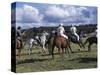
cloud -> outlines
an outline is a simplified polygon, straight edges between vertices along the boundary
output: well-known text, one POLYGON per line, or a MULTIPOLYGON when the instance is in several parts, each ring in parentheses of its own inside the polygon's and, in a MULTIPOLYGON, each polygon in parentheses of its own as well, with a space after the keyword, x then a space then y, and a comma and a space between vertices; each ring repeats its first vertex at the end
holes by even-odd
MULTIPOLYGON (((93 23, 97 23, 97 19, 95 18, 97 18, 96 14, 97 16, 96 8, 90 7, 80 6, 64 5, 50 5, 52 4, 48 5, 50 4, 46 5, 44 3, 43 7, 39 6, 39 5, 34 7, 34 5, 24 4, 24 5, 17 7, 16 10, 16 20, 17 24, 22 26, 26 28, 26 27, 30 27, 37 26, 35 27, 44 26, 50 26, 50 25, 54 26, 60 23, 65 23, 66 25, 69 24, 86 24, 93 23)), ((14 12, 15 13, 14 11, 11 12, 14 12)))
POLYGON ((39 13, 39 10, 34 7, 27 5, 23 5, 23 7, 21 8, 16 8, 16 20, 17 22, 26 23, 36 23, 41 22, 42 18, 43 18, 42 14, 39 13))
POLYGON ((88 24, 92 24, 90 23, 94 24, 98 22, 96 21, 97 19, 96 20, 97 16, 96 17, 97 14, 98 13, 93 9, 90 8, 92 7, 79 7, 78 10, 80 12, 81 16, 78 18, 83 21, 84 21, 85 25, 87 23, 88 24), (92 12, 95 12, 96 14, 95 14, 92 12))
POLYGON ((47 10, 45 12, 45 19, 49 21, 46 22, 56 22, 71 23, 81 23, 86 24, 87 22, 87 24, 91 23, 95 24, 97 19, 95 18, 97 18, 96 15, 96 8, 93 9, 93 7, 77 6, 73 6, 64 5, 60 6, 49 6, 47 10))
POLYGON ((66 11, 65 11, 59 7, 55 6, 50 6, 45 10, 44 15, 44 20, 47 20, 47 22, 59 22, 63 19, 65 19, 68 15, 69 17, 69 13, 66 11))
POLYGON ((52 7, 47 7, 49 8, 45 11, 45 15, 53 17, 61 18, 65 18, 64 17, 69 15, 70 14, 59 7, 55 6, 50 6, 52 7))
POLYGON ((80 21, 78 22, 84 22, 85 23, 87 21, 91 21, 88 19, 91 19, 91 15, 94 15, 89 13, 91 12, 87 9, 89 8, 84 7, 80 7, 70 6, 66 6, 64 5, 63 7, 57 6, 49 6, 45 11, 45 12, 44 16, 45 14, 44 19, 46 22, 61 22, 68 23, 73 22, 71 23, 76 22, 80 21))

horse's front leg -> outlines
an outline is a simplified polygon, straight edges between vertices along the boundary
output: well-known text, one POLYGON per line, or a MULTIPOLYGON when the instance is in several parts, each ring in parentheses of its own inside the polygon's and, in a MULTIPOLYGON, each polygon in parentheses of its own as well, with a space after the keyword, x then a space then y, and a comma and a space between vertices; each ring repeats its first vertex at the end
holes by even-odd
POLYGON ((55 46, 53 44, 51 53, 52 55, 52 59, 54 59, 54 48, 55 46))
POLYGON ((70 49, 70 51, 71 53, 75 53, 72 51, 71 44, 70 44, 70 41, 67 42, 68 45, 67 49, 69 53, 69 49, 70 49), (68 48, 70 48, 68 49, 68 48))
POLYGON ((29 56, 31 53, 31 49, 29 47, 29 56))
POLYGON ((80 51, 82 47, 79 41, 78 44, 80 48, 77 50, 80 51))
MULTIPOLYGON (((68 48, 69 47, 65 48, 66 53, 66 55, 67 53, 70 58, 70 53, 68 48)), ((73 53, 72 50, 71 53, 73 53)))
POLYGON ((32 52, 32 44, 30 44, 29 47, 29 56, 32 52))
POLYGON ((41 50, 45 53, 46 53, 46 49, 44 44, 43 46, 43 50, 41 50))
POLYGON ((21 49, 18 49, 18 55, 20 59, 21 53, 21 49))
POLYGON ((91 50, 91 47, 92 43, 89 43, 88 48, 88 52, 92 51, 91 50))
POLYGON ((64 54, 63 56, 64 52, 64 48, 60 48, 61 50, 61 55, 62 61, 64 58, 64 54))
POLYGON ((83 43, 81 39, 80 44, 82 46, 83 50, 85 49, 85 45, 83 43))
POLYGON ((62 60, 63 58, 64 51, 63 48, 59 47, 58 48, 59 54, 61 58, 62 60))

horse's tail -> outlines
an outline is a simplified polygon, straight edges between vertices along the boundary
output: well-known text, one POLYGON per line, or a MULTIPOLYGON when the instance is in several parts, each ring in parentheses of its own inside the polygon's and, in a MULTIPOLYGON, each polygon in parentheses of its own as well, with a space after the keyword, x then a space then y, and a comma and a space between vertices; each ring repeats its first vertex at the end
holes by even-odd
POLYGON ((72 49, 71 48, 70 42, 72 41, 68 40, 67 39, 67 43, 69 50, 70 48, 71 53, 73 53, 72 49))

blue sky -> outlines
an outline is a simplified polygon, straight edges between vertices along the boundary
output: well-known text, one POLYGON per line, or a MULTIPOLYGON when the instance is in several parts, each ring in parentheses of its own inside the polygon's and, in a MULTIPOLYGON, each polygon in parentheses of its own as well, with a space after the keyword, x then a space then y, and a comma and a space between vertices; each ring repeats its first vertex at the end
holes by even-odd
MULTIPOLYGON (((14 21, 15 19, 16 21, 17 26, 21 26, 26 28, 28 27, 32 27, 36 26, 34 27, 45 26, 55 26, 59 24, 59 23, 63 23, 64 25, 75 24, 91 24, 89 23, 93 24, 97 24, 97 9, 96 7, 84 6, 76 6, 72 5, 60 4, 51 4, 35 3, 29 3, 21 2, 17 2, 16 5, 16 19, 13 18, 12 20, 14 21)), ((14 11, 12 11, 12 16, 14 13, 14 11)), ((15 9, 13 6, 12 9, 15 9)))

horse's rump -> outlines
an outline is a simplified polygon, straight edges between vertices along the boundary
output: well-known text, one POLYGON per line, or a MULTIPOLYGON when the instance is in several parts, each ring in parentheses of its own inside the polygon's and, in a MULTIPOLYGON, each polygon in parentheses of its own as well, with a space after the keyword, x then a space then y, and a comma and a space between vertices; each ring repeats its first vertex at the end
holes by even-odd
POLYGON ((20 49, 22 46, 22 44, 20 40, 16 39, 16 49, 20 49))
POLYGON ((67 41, 69 40, 61 36, 55 36, 54 41, 54 45, 55 43, 57 47, 66 48, 68 44, 69 41, 67 41))

